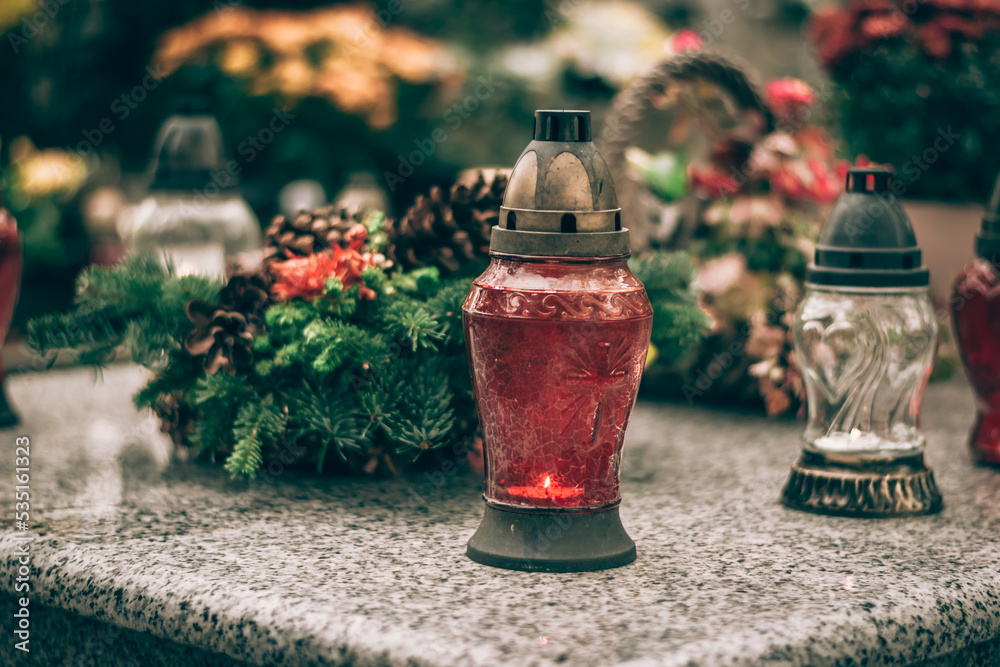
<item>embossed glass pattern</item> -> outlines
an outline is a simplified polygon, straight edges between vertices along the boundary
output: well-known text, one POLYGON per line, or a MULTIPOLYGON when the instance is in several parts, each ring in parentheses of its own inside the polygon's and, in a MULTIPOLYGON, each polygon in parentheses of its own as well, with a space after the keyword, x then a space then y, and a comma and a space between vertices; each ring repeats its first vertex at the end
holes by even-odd
POLYGON ((809 405, 809 423, 803 436, 807 449, 824 453, 875 455, 891 458, 921 452, 925 441, 918 428, 921 397, 932 366, 938 329, 926 287, 887 290, 869 289, 832 290, 810 287, 796 314, 794 337, 796 354, 804 375, 809 405))
POLYGON ((968 264, 956 279, 950 301, 950 305, 958 344, 967 374, 978 398, 978 412, 970 443, 977 458, 985 462, 1000 465, 1000 271, 997 266, 981 257, 968 264))
POLYGON ((494 257, 487 271, 476 280, 464 306, 466 338, 484 441, 487 500, 495 503, 535 507, 597 508, 620 500, 619 479, 622 447, 628 421, 634 405, 651 332, 652 310, 642 284, 629 270, 626 258, 588 260, 494 257))

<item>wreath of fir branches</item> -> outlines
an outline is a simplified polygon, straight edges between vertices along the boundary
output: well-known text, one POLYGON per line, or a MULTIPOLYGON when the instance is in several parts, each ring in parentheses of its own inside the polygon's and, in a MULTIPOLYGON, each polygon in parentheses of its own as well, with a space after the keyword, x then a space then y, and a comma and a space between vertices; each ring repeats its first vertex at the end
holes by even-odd
MULTIPOLYGON (((150 255, 130 255, 113 267, 89 267, 78 277, 74 311, 35 319, 25 329, 28 345, 44 356, 68 350, 83 364, 106 365, 124 348, 133 361, 155 371, 134 398, 137 407, 154 409, 175 441, 202 459, 221 462, 233 476, 255 476, 264 461, 280 452, 295 452, 298 461, 324 471, 338 468, 359 473, 394 472, 422 458, 452 456, 467 449, 455 444, 473 442, 478 430, 464 343, 462 305, 471 285, 471 278, 442 279, 436 266, 404 271, 370 259, 377 255, 357 253, 358 246, 346 249, 355 272, 347 276, 321 276, 317 294, 291 296, 274 264, 254 276, 236 275, 225 282, 195 275, 181 276, 150 255)), ((708 324, 690 289, 693 266, 684 255, 653 255, 634 263, 638 274, 649 285, 654 304, 653 341, 662 356, 679 355, 699 340, 708 324)), ((295 258, 297 270, 313 259, 295 258)))

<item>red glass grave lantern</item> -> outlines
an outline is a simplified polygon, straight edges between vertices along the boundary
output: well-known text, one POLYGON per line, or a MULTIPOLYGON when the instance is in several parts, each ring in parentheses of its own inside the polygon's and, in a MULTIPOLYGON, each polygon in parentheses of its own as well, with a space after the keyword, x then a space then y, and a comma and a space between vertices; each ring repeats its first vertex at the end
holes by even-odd
MULTIPOLYGON (((4 342, 14 311, 19 290, 22 264, 21 239, 15 218, 2 206, 2 192, 0 192, 0 346, 4 342)), ((19 417, 10 405, 6 390, 6 370, 0 358, 0 428, 13 426, 19 423, 19 417)))
POLYGON ((652 309, 642 284, 628 268, 629 243, 607 165, 591 140, 590 115, 585 111, 536 111, 534 137, 512 171, 490 246, 491 264, 476 281, 464 305, 466 338, 477 404, 484 437, 486 510, 481 526, 469 541, 468 556, 479 563, 512 569, 556 571, 594 570, 623 565, 635 559, 636 547, 623 528, 618 514, 620 466, 624 434, 634 405, 651 332, 652 309))
POLYGON ((976 247, 977 258, 968 264, 956 279, 949 302, 958 344, 966 371, 978 397, 978 416, 969 441, 974 455, 981 462, 1000 465, 1000 179, 999 177, 984 215, 981 231, 977 234, 976 247))

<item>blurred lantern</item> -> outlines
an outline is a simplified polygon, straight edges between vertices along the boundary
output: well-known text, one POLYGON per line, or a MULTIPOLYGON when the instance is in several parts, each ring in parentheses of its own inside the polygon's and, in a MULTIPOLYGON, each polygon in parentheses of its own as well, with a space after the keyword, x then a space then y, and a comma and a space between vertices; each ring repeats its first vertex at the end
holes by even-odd
POLYGON ((343 209, 349 212, 358 212, 367 213, 375 211, 390 213, 391 206, 387 194, 378 183, 373 172, 350 172, 347 182, 341 191, 335 197, 333 203, 335 210, 343 209))
MULTIPOLYGON (((2 191, 0 189, 0 345, 5 340, 17 300, 20 283, 22 261, 21 250, 21 237, 15 220, 3 206, 2 191)), ((0 429, 16 425, 19 421, 19 417, 10 406, 6 391, 6 370, 0 357, 0 429)))
POLYGON ((822 513, 864 516, 892 516, 940 511, 943 504, 931 471, 923 463, 925 441, 918 427, 922 395, 934 358, 938 329, 928 294, 929 272, 921 264, 921 253, 905 212, 890 191, 891 173, 883 169, 851 169, 847 178, 847 192, 838 199, 825 225, 806 275, 806 294, 795 315, 794 338, 796 354, 804 376, 808 400, 808 419, 802 456, 794 466, 783 493, 784 502, 793 507, 822 513))
POLYGON ((970 444, 977 459, 983 462, 1000 465, 1000 178, 998 178, 982 221, 981 231, 977 234, 976 249, 977 259, 968 264, 956 279, 949 302, 961 355, 969 378, 979 399, 977 420, 971 436, 970 444))
POLYGON ((171 261, 179 274, 224 275, 226 257, 261 249, 261 232, 257 218, 238 190, 238 163, 226 159, 220 128, 215 118, 202 112, 188 109, 177 112, 163 123, 156 138, 153 160, 153 178, 147 198, 119 218, 119 233, 131 249, 157 254, 171 261))
POLYGON ((317 181, 310 179, 299 179, 286 184, 278 193, 278 206, 281 214, 291 219, 304 211, 309 211, 321 207, 327 202, 326 193, 322 185, 317 181))
POLYGON ((621 566, 635 559, 635 545, 622 526, 618 513, 621 454, 626 428, 635 401, 651 331, 652 309, 641 282, 630 272, 628 230, 621 227, 620 211, 608 167, 592 142, 589 111, 535 111, 534 139, 522 154, 511 175, 490 244, 491 264, 475 282, 464 306, 466 338, 485 450, 486 506, 483 522, 468 544, 468 557, 488 565, 520 570, 581 571, 621 566))

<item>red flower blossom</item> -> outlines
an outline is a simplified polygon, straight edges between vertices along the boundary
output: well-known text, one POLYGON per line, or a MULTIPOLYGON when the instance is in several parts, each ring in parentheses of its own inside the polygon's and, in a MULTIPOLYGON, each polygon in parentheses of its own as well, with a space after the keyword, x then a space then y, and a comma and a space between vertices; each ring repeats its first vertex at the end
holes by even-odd
POLYGON ((790 78, 769 81, 766 86, 766 94, 769 105, 778 118, 790 118, 799 109, 806 106, 810 106, 816 103, 816 95, 810 86, 801 80, 790 78))
POLYGON ((331 251, 274 263, 270 266, 275 279, 271 289, 274 295, 282 299, 301 298, 308 299, 324 295, 326 282, 330 278, 338 278, 345 288, 361 282, 361 299, 375 299, 375 292, 364 286, 361 275, 364 270, 375 265, 370 254, 361 255, 351 242, 347 250, 335 244, 331 251))
POLYGON ((776 193, 793 200, 807 200, 822 204, 834 201, 843 190, 843 180, 846 176, 846 164, 838 163, 831 167, 824 161, 813 158, 789 162, 772 177, 772 187, 776 193))
POLYGON ((689 180, 692 188, 712 198, 718 198, 731 195, 738 191, 739 187, 733 178, 714 165, 703 166, 691 165, 689 169, 689 180))
POLYGON ((873 14, 863 19, 860 24, 860 32, 863 37, 870 40, 888 39, 903 34, 909 22, 905 14, 898 12, 873 14))
POLYGON ((684 29, 677 32, 673 37, 671 41, 671 45, 674 51, 678 53, 689 51, 696 51, 702 49, 702 40, 700 36, 696 31, 689 29, 684 29))
POLYGON ((952 52, 952 39, 948 30, 939 23, 934 22, 922 25, 918 30, 918 37, 923 46, 925 52, 930 56, 941 59, 945 58, 952 52))

